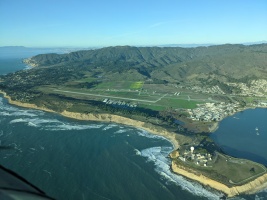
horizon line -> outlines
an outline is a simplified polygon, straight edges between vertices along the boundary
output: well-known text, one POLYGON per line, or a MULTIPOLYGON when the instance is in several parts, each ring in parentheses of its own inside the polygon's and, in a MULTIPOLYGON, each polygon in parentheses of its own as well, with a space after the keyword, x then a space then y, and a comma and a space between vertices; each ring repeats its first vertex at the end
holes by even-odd
POLYGON ((122 46, 141 47, 180 47, 178 46, 185 47, 191 47, 208 46, 225 45, 229 44, 234 45, 246 45, 263 44, 267 43, 267 40, 261 40, 263 41, 251 42, 246 42, 234 43, 230 42, 224 43, 179 43, 161 44, 157 44, 143 45, 131 45, 127 44, 123 45, 100 45, 82 46, 78 46, 80 45, 74 46, 67 46, 69 45, 61 46, 33 46, 15 45, 10 45, 0 46, 0 48, 16 47, 19 48, 39 48, 44 49, 51 48, 55 49, 56 48, 69 48, 67 49, 76 48, 85 48, 83 49, 90 48, 98 48, 115 47, 122 46))

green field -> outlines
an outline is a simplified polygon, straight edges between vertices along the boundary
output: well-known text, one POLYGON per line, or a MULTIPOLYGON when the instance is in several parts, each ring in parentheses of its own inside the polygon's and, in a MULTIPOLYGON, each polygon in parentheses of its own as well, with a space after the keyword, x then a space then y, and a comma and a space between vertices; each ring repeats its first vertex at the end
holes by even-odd
POLYGON ((161 100, 157 102, 157 104, 175 108, 185 108, 189 109, 196 108, 198 103, 202 103, 204 102, 200 102, 191 100, 190 101, 183 99, 166 98, 162 98, 161 100))
MULTIPOLYGON (((128 90, 132 89, 137 90, 141 88, 142 88, 144 83, 140 81, 136 82, 130 81, 104 81, 100 83, 94 88, 97 89, 117 89, 128 90)), ((91 79, 89 78, 85 79, 82 80, 89 80, 91 79)), ((92 79, 90 80, 92 81, 94 80, 92 79)))
POLYGON ((247 160, 233 158, 228 156, 224 156, 220 154, 213 168, 213 170, 220 174, 223 174, 229 178, 230 182, 237 184, 243 184, 247 180, 261 174, 265 172, 265 170, 263 166, 254 162, 247 160), (255 172, 250 171, 253 167, 254 168, 255 172))
POLYGON ((130 87, 132 89, 139 89, 143 87, 144 82, 140 81, 138 82, 133 82, 130 87))

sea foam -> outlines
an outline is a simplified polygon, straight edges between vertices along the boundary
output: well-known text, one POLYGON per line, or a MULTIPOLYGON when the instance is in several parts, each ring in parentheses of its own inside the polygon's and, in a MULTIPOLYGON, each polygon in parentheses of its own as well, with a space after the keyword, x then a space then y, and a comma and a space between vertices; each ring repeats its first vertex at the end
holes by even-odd
POLYGON ((10 124, 18 123, 22 123, 27 122, 27 123, 29 122, 25 119, 19 118, 20 119, 15 119, 10 121, 10 124))
POLYGON ((219 197, 223 195, 222 194, 218 192, 211 192, 206 189, 201 185, 198 183, 189 181, 181 176, 175 174, 171 172, 170 166, 171 162, 169 158, 166 157, 166 153, 167 155, 171 152, 172 148, 164 146, 162 147, 154 147, 145 149, 141 151, 141 155, 146 158, 148 162, 153 162, 155 166, 155 171, 162 176, 163 179, 166 180, 166 184, 170 184, 171 183, 175 184, 179 186, 183 189, 195 195, 205 197, 209 199, 219 199, 219 197))
POLYGON ((110 129, 118 126, 119 125, 114 124, 110 124, 106 126, 101 130, 105 130, 103 131, 108 130, 110 129))
POLYGON ((80 130, 93 129, 97 129, 102 127, 104 125, 98 125, 94 124, 88 125, 82 125, 68 124, 64 123, 66 124, 54 125, 48 125, 44 127, 43 128, 43 129, 53 131, 71 130, 80 130))
POLYGON ((156 139, 154 138, 158 139, 167 140, 168 141, 165 137, 149 133, 149 132, 142 129, 136 129, 138 130, 137 133, 140 137, 141 136, 149 138, 153 138, 156 139))

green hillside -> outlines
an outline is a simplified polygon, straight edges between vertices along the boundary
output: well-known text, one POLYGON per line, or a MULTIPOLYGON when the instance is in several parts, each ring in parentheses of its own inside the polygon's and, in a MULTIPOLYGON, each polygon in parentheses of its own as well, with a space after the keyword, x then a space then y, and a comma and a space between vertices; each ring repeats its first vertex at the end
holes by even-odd
POLYGON ((23 70, 0 77, 0 90, 4 91, 14 100, 31 103, 57 111, 67 110, 71 111, 101 113, 113 113, 167 127, 177 127, 175 119, 184 120, 188 124, 187 128, 198 132, 208 131, 212 124, 192 121, 189 120, 190 114, 182 109, 194 109, 200 104, 209 103, 224 103, 229 104, 238 103, 242 106, 266 99, 267 89, 266 77, 267 73, 267 44, 246 46, 226 44, 214 46, 190 48, 168 47, 135 47, 125 46, 109 47, 100 49, 79 51, 66 54, 41 54, 24 60, 25 63, 36 66, 29 70, 23 70))
POLYGON ((210 74, 214 74, 216 78, 221 80, 238 79, 248 79, 256 77, 265 79, 267 71, 267 44, 246 46, 242 45, 232 45, 228 44, 224 45, 205 47, 190 48, 168 47, 133 47, 127 46, 109 47, 100 49, 74 52, 67 54, 43 54, 30 58, 29 63, 35 63, 40 67, 55 67, 78 68, 80 73, 89 71, 99 75, 104 75, 112 79, 115 73, 120 73, 123 78, 131 78, 124 74, 132 73, 142 79, 165 80, 169 82, 173 82, 191 79, 197 80, 196 76, 202 75, 201 77, 208 79, 210 74))

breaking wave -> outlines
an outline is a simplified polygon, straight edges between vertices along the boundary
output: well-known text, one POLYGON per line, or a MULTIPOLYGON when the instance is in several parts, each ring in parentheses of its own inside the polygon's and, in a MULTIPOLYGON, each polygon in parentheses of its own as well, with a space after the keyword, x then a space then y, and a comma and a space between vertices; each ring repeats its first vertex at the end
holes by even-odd
POLYGON ((36 110, 32 110, 28 109, 28 110, 16 108, 16 107, 8 105, 9 104, 4 104, 3 99, 4 98, 0 97, 0 116, 21 116, 36 117, 42 114, 44 112, 42 111, 36 110))
POLYGON ((97 129, 102 127, 104 125, 98 125, 94 124, 88 125, 82 125, 66 123, 61 123, 63 124, 49 125, 48 125, 42 128, 45 130, 54 131, 71 130, 80 130, 93 129, 97 129))
MULTIPOLYGON (((46 119, 45 114, 43 111, 27 109, 21 109, 7 104, 3 102, 4 100, 1 96, 0 98, 0 116, 4 117, 9 120, 9 124, 24 123, 29 126, 37 128, 39 128, 42 130, 54 131, 71 130, 80 130, 93 129, 100 128, 104 126, 103 124, 85 124, 87 125, 80 124, 73 122, 64 122, 57 119, 51 119, 47 117, 46 119), (20 117, 18 118, 13 119, 15 118, 14 117, 20 117)), ((108 124, 103 130, 107 130, 117 126, 116 124, 108 124)))
POLYGON ((118 126, 117 124, 110 124, 106 126, 101 130, 104 130, 105 131, 118 126))
POLYGON ((142 155, 140 151, 138 149, 134 149, 135 154, 139 156, 141 156, 142 155))
POLYGON ((149 133, 149 132, 142 129, 136 129, 138 130, 137 133, 140 137, 141 136, 149 138, 160 139, 167 140, 165 137, 157 135, 155 135, 151 133, 149 133))
POLYGON ((119 130, 114 132, 113 134, 119 134, 133 131, 133 129, 131 129, 124 127, 120 127, 120 129, 119 130))
POLYGON ((10 124, 19 123, 27 122, 27 120, 26 119, 18 118, 20 119, 15 119, 10 121, 10 124))
POLYGON ((172 150, 172 147, 168 147, 164 146, 162 147, 154 147, 145 149, 141 151, 141 155, 146 158, 147 158, 147 161, 152 162, 154 163, 156 172, 161 175, 162 179, 166 180, 166 184, 168 184, 172 183, 177 185, 181 187, 182 189, 194 194, 195 195, 205 197, 209 199, 219 199, 222 194, 223 193, 215 192, 211 192, 206 189, 201 185, 195 182, 191 182, 182 177, 171 172, 170 167, 171 162, 169 158, 167 158, 167 157, 172 150))
POLYGON ((74 123, 62 122, 59 120, 55 119, 51 119, 31 118, 20 118, 12 120, 8 123, 12 124, 19 123, 24 123, 28 125, 28 126, 37 127, 38 127, 43 130, 55 131, 68 130, 78 130, 93 129, 100 128, 104 125, 100 124, 96 124, 84 125, 74 123))

